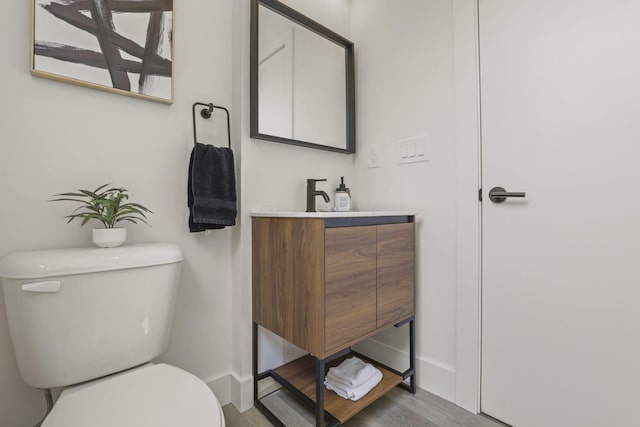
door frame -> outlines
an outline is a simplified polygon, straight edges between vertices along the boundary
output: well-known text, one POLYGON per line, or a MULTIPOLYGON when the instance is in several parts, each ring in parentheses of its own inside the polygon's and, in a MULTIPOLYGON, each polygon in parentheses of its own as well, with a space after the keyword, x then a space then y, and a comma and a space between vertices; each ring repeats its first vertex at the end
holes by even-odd
POLYGON ((454 76, 456 105, 455 114, 457 177, 457 219, 456 342, 455 404, 475 413, 480 413, 481 355, 481 305, 482 283, 482 213, 478 190, 482 184, 481 145, 480 76, 479 61, 479 0, 453 0, 452 10, 453 24, 454 76))

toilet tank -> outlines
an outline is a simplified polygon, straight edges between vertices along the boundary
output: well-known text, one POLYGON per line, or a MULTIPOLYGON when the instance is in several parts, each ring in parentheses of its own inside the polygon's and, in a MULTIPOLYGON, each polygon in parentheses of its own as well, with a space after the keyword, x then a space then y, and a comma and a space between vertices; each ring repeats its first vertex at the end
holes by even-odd
POLYGON ((159 355, 166 349, 174 309, 182 252, 177 245, 157 243, 109 248, 62 249, 12 253, 0 259, 0 274, 11 338, 21 375, 28 384, 38 388, 54 388, 87 381, 145 363, 159 355))

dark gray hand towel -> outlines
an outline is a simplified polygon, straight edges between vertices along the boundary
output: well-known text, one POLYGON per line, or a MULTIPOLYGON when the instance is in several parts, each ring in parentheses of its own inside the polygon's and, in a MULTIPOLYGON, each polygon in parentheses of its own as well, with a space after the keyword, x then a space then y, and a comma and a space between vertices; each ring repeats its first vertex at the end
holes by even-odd
POLYGON ((198 232, 210 229, 220 229, 226 226, 234 226, 237 212, 236 201, 237 203, 234 157, 231 149, 196 143, 190 156, 188 186, 189 226, 190 232, 198 232))

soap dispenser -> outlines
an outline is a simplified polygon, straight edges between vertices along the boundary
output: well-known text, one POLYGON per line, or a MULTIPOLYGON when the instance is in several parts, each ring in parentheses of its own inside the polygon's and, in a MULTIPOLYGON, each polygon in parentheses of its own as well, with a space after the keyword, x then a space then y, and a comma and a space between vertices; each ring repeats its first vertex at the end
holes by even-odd
POLYGON ((351 198, 350 189, 345 186, 344 181, 344 177, 341 177, 341 182, 338 188, 336 188, 334 201, 335 203, 335 212, 347 212, 351 210, 351 198))

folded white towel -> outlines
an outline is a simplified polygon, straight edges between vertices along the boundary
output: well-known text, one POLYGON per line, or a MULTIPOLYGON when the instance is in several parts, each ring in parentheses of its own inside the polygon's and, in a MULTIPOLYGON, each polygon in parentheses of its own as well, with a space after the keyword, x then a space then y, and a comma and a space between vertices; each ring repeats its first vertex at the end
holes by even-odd
POLYGON ((383 376, 382 372, 375 368, 373 368, 375 371, 372 377, 358 387, 352 388, 345 387, 334 383, 330 380, 325 380, 324 385, 330 390, 332 390, 342 397, 353 401, 357 401, 364 396, 376 386, 381 380, 383 376))
POLYGON ((327 380, 334 384, 344 388, 356 388, 360 386, 369 380, 375 373, 375 368, 371 367, 373 369, 367 369, 367 376, 361 375, 355 380, 345 380, 336 376, 330 372, 326 375, 326 380, 327 380))
POLYGON ((378 371, 375 367, 368 363, 363 362, 362 360, 356 357, 352 357, 344 360, 340 365, 329 369, 327 376, 327 378, 332 380, 333 383, 349 388, 356 388, 368 381, 378 371))

